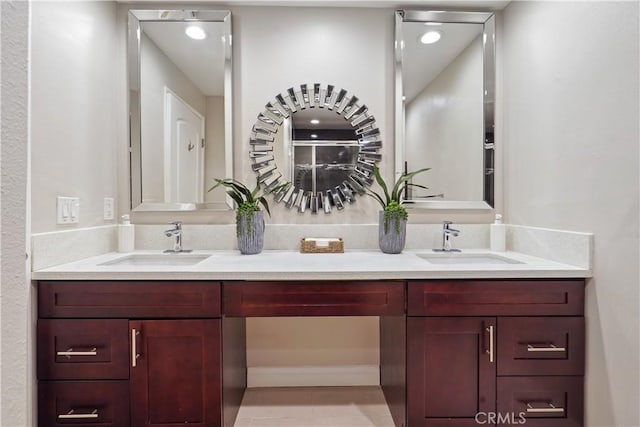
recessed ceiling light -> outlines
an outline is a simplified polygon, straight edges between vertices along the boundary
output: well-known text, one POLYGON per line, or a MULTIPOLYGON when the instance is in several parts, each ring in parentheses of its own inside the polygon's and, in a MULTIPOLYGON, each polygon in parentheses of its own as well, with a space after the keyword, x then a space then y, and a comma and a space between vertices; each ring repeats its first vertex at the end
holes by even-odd
POLYGON ((201 40, 206 38, 206 34, 204 30, 201 28, 193 25, 188 27, 185 30, 185 34, 189 37, 196 40, 201 40))
POLYGON ((316 134, 312 134, 309 136, 313 139, 317 139, 318 137, 318 135, 316 134))
POLYGON ((316 125, 320 123, 321 122, 317 119, 311 119, 310 122, 311 124, 316 125))
POLYGON ((424 44, 431 44, 435 43, 440 40, 442 36, 442 32, 438 31, 428 31, 420 37, 420 42, 424 44))

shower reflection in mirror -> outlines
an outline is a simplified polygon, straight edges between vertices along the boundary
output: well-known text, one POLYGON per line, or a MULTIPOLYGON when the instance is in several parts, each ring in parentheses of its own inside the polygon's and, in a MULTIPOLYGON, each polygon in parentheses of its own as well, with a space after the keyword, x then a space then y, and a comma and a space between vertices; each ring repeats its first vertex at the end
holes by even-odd
POLYGON ((457 12, 398 11, 396 22, 396 174, 427 167, 431 168, 430 173, 415 177, 413 183, 428 186, 427 190, 414 187, 404 197, 417 207, 440 208, 488 208, 493 205, 494 155, 493 135, 494 81, 494 16, 489 13, 457 12))

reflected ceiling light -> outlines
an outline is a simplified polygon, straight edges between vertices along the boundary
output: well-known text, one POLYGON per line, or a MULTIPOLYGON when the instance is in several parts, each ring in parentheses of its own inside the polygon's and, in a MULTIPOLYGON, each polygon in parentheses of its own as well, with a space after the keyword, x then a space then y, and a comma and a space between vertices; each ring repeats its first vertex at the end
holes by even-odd
POLYGON ((318 135, 316 134, 312 134, 309 136, 313 139, 317 139, 318 137, 318 135))
POLYGON ((189 37, 196 40, 202 40, 206 38, 206 34, 204 30, 197 26, 193 25, 188 27, 185 30, 185 34, 189 37))
POLYGON ((311 119, 310 122, 311 124, 316 125, 320 123, 321 122, 317 119, 311 119))
POLYGON ((444 24, 441 22, 425 22, 425 25, 430 26, 440 26, 444 24))
POLYGON ((424 33, 419 39, 421 43, 426 44, 431 44, 435 43, 440 40, 442 36, 442 32, 440 31, 432 31, 434 30, 424 33))

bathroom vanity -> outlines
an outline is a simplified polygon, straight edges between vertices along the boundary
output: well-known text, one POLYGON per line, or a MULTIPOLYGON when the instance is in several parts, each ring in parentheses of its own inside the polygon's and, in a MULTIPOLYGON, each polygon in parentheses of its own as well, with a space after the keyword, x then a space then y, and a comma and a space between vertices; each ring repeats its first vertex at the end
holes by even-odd
POLYGON ((269 251, 251 258, 252 264, 242 269, 233 264, 248 259, 240 255, 216 254, 192 266, 133 267, 107 263, 123 255, 113 254, 34 272, 38 285, 38 388, 39 426, 84 425, 119 426, 233 426, 246 384, 245 318, 257 316, 380 316, 380 383, 397 427, 492 425, 522 421, 535 426, 580 426, 583 422, 584 331, 584 280, 589 271, 525 256, 529 263, 457 265, 431 264, 410 253, 389 256, 374 252, 327 255, 303 255, 287 251, 269 251), (273 269, 275 258, 288 259, 291 271, 273 269), (370 258, 368 265, 346 262, 351 256, 370 258), (328 256, 334 262, 332 272, 322 272, 328 256))

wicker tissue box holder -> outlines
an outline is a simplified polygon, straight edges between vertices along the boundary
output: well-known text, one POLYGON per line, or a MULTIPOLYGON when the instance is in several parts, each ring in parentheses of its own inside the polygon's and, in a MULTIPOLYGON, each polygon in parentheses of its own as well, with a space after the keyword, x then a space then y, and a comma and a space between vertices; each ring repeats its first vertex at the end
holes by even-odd
POLYGON ((302 253, 344 253, 344 243, 342 238, 304 238, 301 240, 300 251, 302 253))

